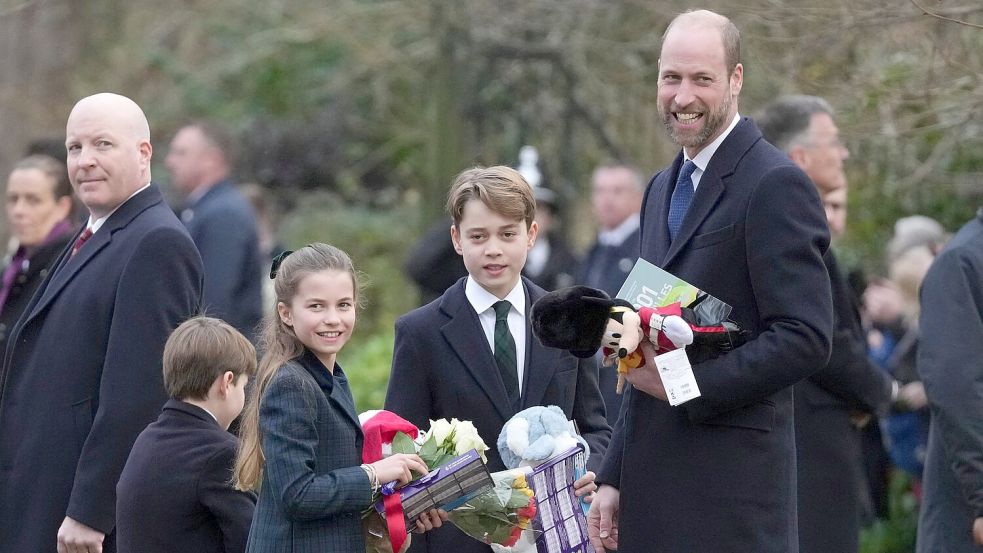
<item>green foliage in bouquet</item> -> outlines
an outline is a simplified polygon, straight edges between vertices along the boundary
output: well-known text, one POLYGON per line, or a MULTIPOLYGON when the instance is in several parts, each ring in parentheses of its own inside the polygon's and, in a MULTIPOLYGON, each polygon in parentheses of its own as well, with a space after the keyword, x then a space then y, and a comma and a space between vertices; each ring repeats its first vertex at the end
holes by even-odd
POLYGON ((492 489, 476 497, 449 513, 450 521, 465 533, 485 543, 502 545, 510 547, 516 543, 522 531, 530 527, 531 519, 536 515, 536 502, 533 491, 529 487, 524 474, 519 468, 491 474, 495 484, 492 489))
POLYGON ((456 448, 453 447, 453 442, 446 442, 438 444, 435 437, 431 434, 420 447, 419 455, 423 459, 430 465, 431 461, 434 466, 439 466, 447 462, 456 456, 456 448))

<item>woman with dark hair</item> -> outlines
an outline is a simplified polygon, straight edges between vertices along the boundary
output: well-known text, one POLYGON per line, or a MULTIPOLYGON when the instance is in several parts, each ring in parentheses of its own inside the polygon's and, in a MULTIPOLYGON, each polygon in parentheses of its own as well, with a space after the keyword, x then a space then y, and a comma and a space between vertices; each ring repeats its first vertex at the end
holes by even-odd
POLYGON ((16 163, 7 180, 5 199, 8 227, 17 244, 5 264, 0 283, 0 352, 5 348, 7 335, 26 307, 53 264, 72 236, 74 230, 71 218, 73 207, 72 190, 64 163, 48 156, 32 155, 16 163))

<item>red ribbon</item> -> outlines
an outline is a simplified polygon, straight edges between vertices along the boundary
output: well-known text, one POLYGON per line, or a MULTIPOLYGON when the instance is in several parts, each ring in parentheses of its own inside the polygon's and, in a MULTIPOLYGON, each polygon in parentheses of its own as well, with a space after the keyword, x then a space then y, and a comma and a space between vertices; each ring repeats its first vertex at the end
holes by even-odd
POLYGON ((393 553, 398 553, 403 546, 407 539, 407 533, 404 513, 401 501, 400 491, 395 491, 390 495, 383 497, 383 501, 385 516, 391 543, 393 549, 393 553))
MULTIPOLYGON (((415 425, 388 411, 381 411, 363 424, 363 433, 364 437, 362 458, 364 463, 371 463, 382 459, 382 443, 391 443, 395 436, 396 432, 403 432, 415 439, 419 432, 415 425)), ((401 502, 401 494, 395 490, 392 494, 383 496, 383 503, 388 532, 394 553, 398 553, 407 540, 407 534, 405 518, 401 502)))

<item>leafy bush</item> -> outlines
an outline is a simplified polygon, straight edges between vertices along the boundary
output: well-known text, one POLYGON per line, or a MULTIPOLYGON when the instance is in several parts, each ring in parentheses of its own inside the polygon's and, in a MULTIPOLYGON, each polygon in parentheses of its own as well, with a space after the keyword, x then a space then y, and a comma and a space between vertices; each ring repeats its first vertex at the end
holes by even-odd
POLYGON ((344 250, 351 256, 356 268, 361 274, 365 294, 361 301, 356 337, 391 331, 395 318, 418 305, 418 290, 404 275, 402 267, 406 254, 419 235, 416 224, 419 215, 409 205, 394 206, 384 210, 351 205, 339 200, 334 195, 305 192, 298 200, 299 205, 283 219, 281 234, 284 243, 292 249, 317 241, 331 244, 344 250))
POLYGON ((910 477, 904 473, 896 470, 891 475, 888 491, 888 518, 875 521, 871 526, 862 530, 860 538, 860 553, 911 553, 915 551, 919 505, 912 491, 912 482, 910 477))
POLYGON ((382 332, 369 336, 356 334, 352 341, 345 348, 339 356, 339 362, 346 372, 353 394, 357 411, 361 412, 372 409, 381 409, 384 403, 390 371, 393 349, 394 334, 391 328, 388 332, 382 332))
POLYGON ((394 335, 393 324, 395 319, 418 305, 418 290, 403 275, 402 266, 406 253, 417 238, 416 223, 418 216, 411 206, 403 205, 384 210, 348 205, 330 194, 305 192, 297 208, 285 216, 281 236, 288 248, 295 249, 313 241, 327 242, 349 253, 362 277, 365 292, 353 338, 339 355, 339 361, 349 379, 358 411, 381 408, 384 402, 391 364, 394 335))

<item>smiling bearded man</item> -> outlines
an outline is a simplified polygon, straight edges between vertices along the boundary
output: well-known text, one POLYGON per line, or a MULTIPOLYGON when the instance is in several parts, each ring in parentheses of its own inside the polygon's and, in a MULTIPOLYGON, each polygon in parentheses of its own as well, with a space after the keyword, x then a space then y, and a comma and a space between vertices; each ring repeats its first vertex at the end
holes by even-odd
POLYGON ((596 550, 616 549, 621 553, 688 553, 707 550, 716 553, 795 553, 798 547, 796 524, 796 469, 791 386, 823 366, 829 356, 832 319, 829 279, 822 258, 830 240, 819 196, 806 175, 782 153, 763 140, 754 123, 738 114, 738 98, 743 82, 739 31, 728 19, 712 12, 698 11, 678 15, 665 32, 659 63, 658 107, 671 139, 682 148, 673 163, 654 177, 646 190, 641 219, 640 256, 733 306, 730 317, 751 334, 745 344, 717 357, 691 366, 701 396, 672 407, 653 359, 627 375, 631 386, 597 481, 601 484, 588 515, 589 532, 596 550))

